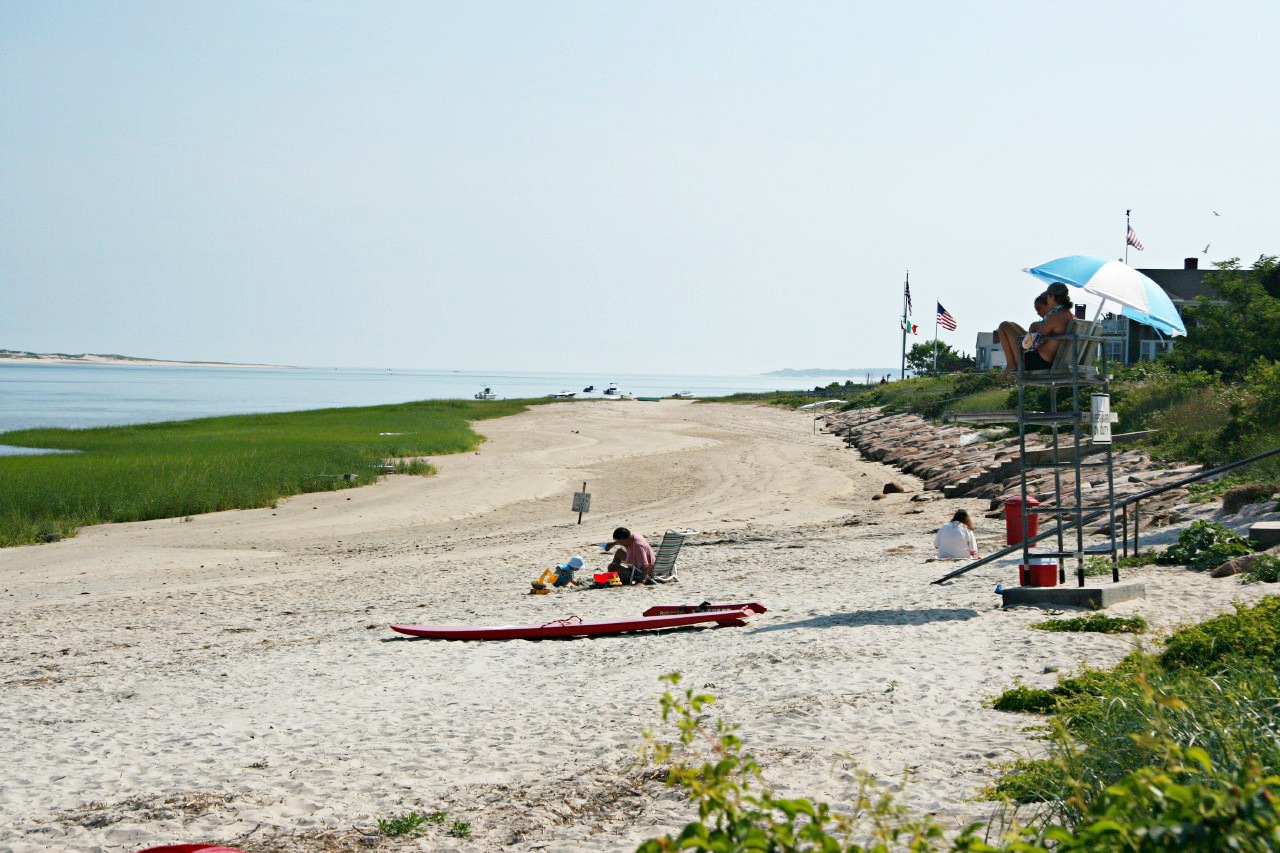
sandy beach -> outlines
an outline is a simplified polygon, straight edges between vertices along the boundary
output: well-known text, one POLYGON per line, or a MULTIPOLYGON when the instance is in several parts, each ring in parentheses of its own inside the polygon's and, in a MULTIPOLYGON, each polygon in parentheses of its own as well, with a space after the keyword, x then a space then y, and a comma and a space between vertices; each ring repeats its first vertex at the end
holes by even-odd
MULTIPOLYGON (((921 485, 815 431, 810 414, 758 407, 668 401, 556 404, 476 426, 489 439, 478 453, 433 458, 437 477, 394 476, 372 487, 291 498, 274 508, 90 528, 63 542, 0 551, 0 850, 127 851, 168 842, 217 841, 252 851, 381 850, 624 850, 693 818, 691 806, 634 763, 642 729, 656 725, 660 675, 677 670, 718 696, 717 712, 736 723, 777 790, 844 803, 853 795, 852 770, 863 767, 894 785, 910 770, 906 802, 956 828, 992 813, 977 796, 1007 760, 1038 754, 1025 717, 992 711, 985 701, 1017 680, 1048 687, 1058 671, 1116 662, 1133 647, 1132 637, 1030 631, 1044 611, 1000 609, 994 586, 1017 579, 1011 562, 987 566, 947 586, 929 585, 950 566, 929 562, 933 531, 961 506, 972 510, 984 553, 1003 543, 1003 525, 980 518, 986 502, 911 499, 921 485), (563 641, 468 643, 408 640, 388 630, 389 622, 500 624, 633 616, 654 603, 759 600, 770 609, 743 627, 563 641), (679 558, 679 583, 655 587, 526 594, 542 569, 580 553, 592 568, 604 566, 598 544, 620 523, 657 540, 668 527, 700 530, 679 558), (471 838, 450 837, 440 825, 412 838, 378 837, 377 821, 412 811, 441 811, 470 824, 471 838), (569 501, 585 479, 593 508, 580 527, 569 501), (904 483, 909 493, 871 500, 889 479, 904 483)), ((1168 629, 1261 597, 1268 589, 1182 571, 1144 569, 1125 574, 1147 582, 1147 597, 1115 608, 1168 629)))

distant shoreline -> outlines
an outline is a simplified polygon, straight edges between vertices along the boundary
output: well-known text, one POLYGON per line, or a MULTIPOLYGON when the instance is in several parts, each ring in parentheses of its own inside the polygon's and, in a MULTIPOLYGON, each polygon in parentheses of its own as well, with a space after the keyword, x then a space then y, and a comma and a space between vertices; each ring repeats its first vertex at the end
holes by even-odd
POLYGON ((158 366, 225 367, 262 369, 288 369, 292 366, 282 365, 204 361, 181 361, 133 357, 110 354, 92 354, 38 353, 0 349, 0 363, 33 364, 44 363, 74 365, 118 365, 158 366))
POLYGON ((898 369, 881 367, 879 368, 826 369, 818 368, 796 369, 788 368, 767 372, 759 375, 765 376, 790 378, 807 377, 826 377, 855 376, 868 374, 877 376, 886 371, 891 372, 898 369))

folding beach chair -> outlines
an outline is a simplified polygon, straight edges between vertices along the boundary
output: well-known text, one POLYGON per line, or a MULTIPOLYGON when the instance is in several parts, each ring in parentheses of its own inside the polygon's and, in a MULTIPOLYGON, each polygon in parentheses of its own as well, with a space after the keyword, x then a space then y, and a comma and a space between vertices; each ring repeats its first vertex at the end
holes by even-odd
POLYGON ((676 570, 676 561, 681 548, 686 538, 699 532, 690 528, 680 530, 667 530, 655 554, 655 563, 650 577, 656 582, 661 583, 677 581, 676 570))

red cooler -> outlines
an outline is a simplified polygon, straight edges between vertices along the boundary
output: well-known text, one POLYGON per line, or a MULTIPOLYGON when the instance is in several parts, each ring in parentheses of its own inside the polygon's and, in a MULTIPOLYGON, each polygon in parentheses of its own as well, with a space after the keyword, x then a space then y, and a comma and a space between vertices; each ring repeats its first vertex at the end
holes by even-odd
MULTIPOLYGON (((1004 511, 1006 523, 1006 539, 1007 545, 1014 545, 1022 543, 1022 520, 1021 516, 1022 500, 1018 495, 1007 499, 1004 504, 1004 511)), ((1027 529, 1029 538, 1034 538, 1038 532, 1038 516, 1033 509, 1041 504, 1035 497, 1027 497, 1027 506, 1032 509, 1027 519, 1027 529)))
POLYGON ((1031 564, 1019 564, 1019 582, 1021 586, 1040 587, 1049 587, 1056 586, 1058 581, 1058 566, 1056 560, 1049 558, 1031 556, 1031 564))

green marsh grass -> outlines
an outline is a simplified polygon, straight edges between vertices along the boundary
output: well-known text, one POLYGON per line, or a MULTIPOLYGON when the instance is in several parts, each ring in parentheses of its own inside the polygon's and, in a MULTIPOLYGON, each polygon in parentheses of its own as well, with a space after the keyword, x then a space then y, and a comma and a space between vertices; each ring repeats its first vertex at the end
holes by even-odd
POLYGON ((469 427, 469 422, 519 413, 536 401, 446 401, 238 416, 81 430, 35 429, 0 434, 1 444, 78 451, 70 454, 0 458, 0 547, 34 543, 43 532, 72 536, 79 526, 178 517, 223 510, 272 506, 282 498, 302 493, 333 490, 371 483, 388 470, 429 475, 435 469, 418 457, 473 451, 483 439, 469 427))

